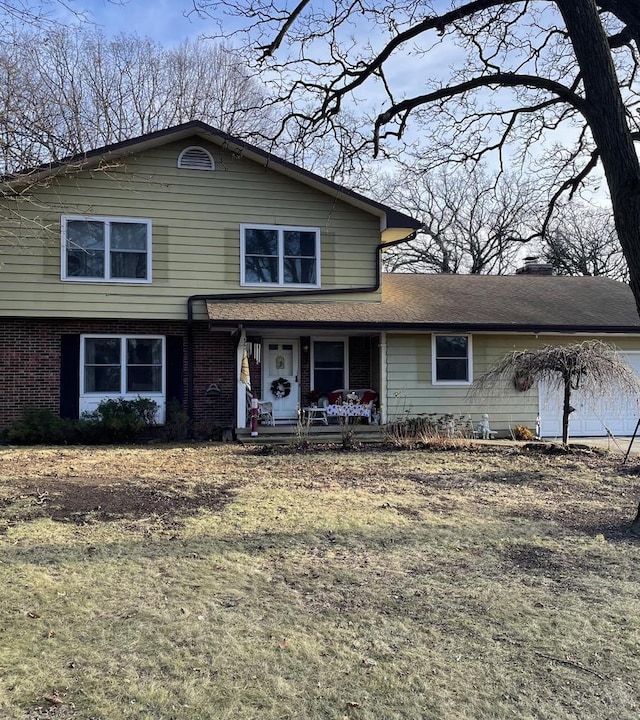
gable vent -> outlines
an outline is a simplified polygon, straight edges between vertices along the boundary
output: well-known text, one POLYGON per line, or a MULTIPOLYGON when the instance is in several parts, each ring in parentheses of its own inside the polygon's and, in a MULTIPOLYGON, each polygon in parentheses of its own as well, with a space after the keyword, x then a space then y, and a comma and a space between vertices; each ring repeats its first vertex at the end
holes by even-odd
POLYGON ((184 149, 180 154, 178 158, 178 168, 184 169, 201 170, 211 171, 214 170, 214 162, 210 152, 199 146, 192 146, 184 149))

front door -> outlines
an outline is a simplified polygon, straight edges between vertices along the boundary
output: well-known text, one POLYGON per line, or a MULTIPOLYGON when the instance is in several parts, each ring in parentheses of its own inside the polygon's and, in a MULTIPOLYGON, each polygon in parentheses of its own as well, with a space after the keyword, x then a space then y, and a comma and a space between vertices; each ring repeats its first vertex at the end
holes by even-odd
POLYGON ((277 340, 265 339, 266 351, 266 362, 264 362, 263 393, 263 399, 273 401, 274 414, 276 422, 296 422, 298 418, 299 388, 298 367, 299 351, 297 339, 277 340))

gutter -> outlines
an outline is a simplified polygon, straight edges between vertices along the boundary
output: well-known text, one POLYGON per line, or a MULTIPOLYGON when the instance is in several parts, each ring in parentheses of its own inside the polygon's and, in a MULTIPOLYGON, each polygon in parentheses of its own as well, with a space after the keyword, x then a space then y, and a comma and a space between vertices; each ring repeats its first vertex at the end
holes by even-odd
MULTIPOLYGON (((493 333, 499 332, 508 333, 526 333, 538 335, 555 334, 573 335, 578 334, 595 334, 618 335, 640 334, 640 326, 597 326, 555 325, 523 324, 516 325, 505 323, 484 324, 462 323, 453 324, 428 322, 377 322, 340 322, 340 328, 348 330, 365 327, 374 331, 395 330, 462 333, 478 333, 482 332, 493 333)), ((239 322, 245 323, 246 327, 257 328, 289 328, 301 325, 301 321, 267 321, 263 320, 253 321, 246 325, 247 320, 218 320, 213 327, 220 328, 237 328, 239 322)), ((336 323, 332 321, 306 321, 303 326, 313 328, 336 328, 336 323)))
MULTIPOLYGON (((412 240, 417 236, 418 227, 407 236, 393 241, 379 243, 375 249, 375 274, 376 280, 374 284, 362 287, 303 290, 289 290, 261 291, 238 293, 199 294, 190 296, 187 300, 187 353, 188 391, 187 413, 192 424, 194 417, 194 349, 193 308, 195 302, 218 301, 229 301, 250 300, 268 298, 320 297, 336 295, 370 293, 379 291, 381 284, 381 254, 384 249, 390 248, 412 240)), ((233 327, 238 327, 236 322, 233 327)))

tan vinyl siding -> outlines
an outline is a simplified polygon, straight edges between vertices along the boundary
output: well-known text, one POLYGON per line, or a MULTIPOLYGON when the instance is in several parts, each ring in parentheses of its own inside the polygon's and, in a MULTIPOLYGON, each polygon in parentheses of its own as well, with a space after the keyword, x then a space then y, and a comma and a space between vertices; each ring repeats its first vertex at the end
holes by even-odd
MULTIPOLYGON (((11 219, 0 227, 0 315, 13 316, 113 317, 125 313, 129 317, 180 319, 186 316, 186 298, 192 294, 252 292, 260 289, 240 287, 240 225, 246 223, 319 227, 321 234, 321 289, 352 288, 375 283, 375 249, 380 240, 380 220, 376 217, 282 175, 216 147, 191 139, 131 157, 113 167, 60 176, 37 190, 34 200, 4 200, 2 215, 11 219), (152 284, 90 282, 63 282, 60 278, 60 217, 66 214, 139 218, 152 220, 152 284), (190 144, 202 144, 212 153, 217 168, 211 172, 177 169, 178 152, 190 144)), ((370 295, 361 299, 379 299, 370 295)))
MULTIPOLYGON (((536 385, 526 392, 519 392, 511 385, 489 396, 472 395, 469 386, 449 386, 432 383, 432 371, 431 334, 391 334, 387 335, 387 406, 389 417, 435 413, 441 414, 448 413, 469 416, 476 427, 485 412, 489 414, 491 427, 503 433, 520 424, 535 430, 538 413, 538 390, 536 385)), ((478 378, 506 354, 514 350, 531 349, 548 345, 575 343, 594 338, 582 336, 539 335, 473 334, 473 377, 478 378)), ((603 338, 620 350, 640 350, 640 338, 603 338)))

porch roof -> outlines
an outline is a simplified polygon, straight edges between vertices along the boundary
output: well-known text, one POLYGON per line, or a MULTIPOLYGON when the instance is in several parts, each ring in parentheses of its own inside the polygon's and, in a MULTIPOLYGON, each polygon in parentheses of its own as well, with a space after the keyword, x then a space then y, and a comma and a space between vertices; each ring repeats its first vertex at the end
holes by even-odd
POLYGON ((241 324, 247 327, 313 327, 389 329, 439 329, 503 331, 615 333, 640 333, 640 322, 633 295, 628 285, 603 277, 564 277, 525 275, 505 276, 470 275, 384 274, 382 282, 382 301, 327 301, 319 294, 316 299, 289 301, 280 298, 239 302, 208 301, 207 308, 211 326, 217 327, 241 324))

